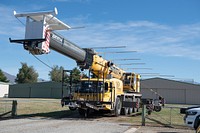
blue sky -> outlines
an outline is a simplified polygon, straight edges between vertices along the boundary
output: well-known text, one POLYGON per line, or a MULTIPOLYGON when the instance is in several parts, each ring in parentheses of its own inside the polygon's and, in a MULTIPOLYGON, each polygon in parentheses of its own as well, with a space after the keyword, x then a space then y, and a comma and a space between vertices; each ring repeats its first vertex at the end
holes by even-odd
MULTIPOLYGON (((200 13, 200 0, 44 0, 40 1, 32 0, 1 0, 0 5, 0 47, 1 51, 0 54, 1 58, 0 69, 14 75, 18 74, 18 70, 21 66, 20 62, 26 62, 29 66, 33 66, 39 74, 39 77, 47 80, 49 79, 48 74, 50 69, 38 61, 33 56, 23 49, 22 45, 16 44, 10 44, 8 40, 9 36, 13 39, 24 39, 24 27, 13 15, 13 10, 20 12, 26 12, 52 10, 57 6, 58 12, 57 18, 58 18, 72 27, 83 26, 86 28, 63 31, 59 32, 68 39, 81 47, 116 46, 127 46, 123 49, 98 49, 97 52, 136 50, 136 53, 118 54, 110 54, 108 53, 104 55, 106 59, 111 60, 119 58, 139 58, 142 60, 136 61, 116 61, 115 64, 134 63, 146 63, 145 65, 119 66, 125 69, 130 67, 135 68, 152 68, 152 70, 146 70, 138 69, 132 70, 138 73, 158 73, 162 75, 171 75, 176 76, 172 79, 185 80, 193 80, 200 83, 200 13)), ((47 55, 41 55, 37 57, 51 66, 55 65, 62 66, 66 69, 73 69, 77 64, 71 59, 53 51, 47 55)), ((143 78, 148 78, 150 77, 143 76, 143 78)))

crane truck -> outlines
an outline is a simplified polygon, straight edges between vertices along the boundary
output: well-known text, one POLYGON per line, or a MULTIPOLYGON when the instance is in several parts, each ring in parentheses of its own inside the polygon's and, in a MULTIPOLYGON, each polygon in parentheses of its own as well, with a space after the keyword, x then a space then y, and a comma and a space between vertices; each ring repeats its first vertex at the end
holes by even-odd
POLYGON ((29 51, 31 54, 35 55, 48 54, 51 48, 52 49, 76 61, 77 65, 82 70, 86 69, 94 75, 95 75, 95 78, 90 77, 81 79, 80 84, 75 90, 73 94, 70 92, 68 96, 61 96, 63 97, 61 101, 62 106, 66 105, 72 110, 78 109, 80 115, 87 116, 90 111, 102 111, 109 112, 117 116, 121 114, 129 114, 139 109, 139 105, 141 101, 142 94, 140 92, 140 75, 135 73, 128 73, 123 70, 115 65, 114 63, 103 58, 94 51, 94 49, 86 48, 84 49, 71 42, 59 34, 54 31, 59 30, 69 30, 71 27, 55 17, 58 13, 56 8, 52 11, 20 13, 13 12, 15 17, 26 17, 25 39, 15 40, 9 39, 11 43, 19 43, 23 44, 24 49, 29 51))

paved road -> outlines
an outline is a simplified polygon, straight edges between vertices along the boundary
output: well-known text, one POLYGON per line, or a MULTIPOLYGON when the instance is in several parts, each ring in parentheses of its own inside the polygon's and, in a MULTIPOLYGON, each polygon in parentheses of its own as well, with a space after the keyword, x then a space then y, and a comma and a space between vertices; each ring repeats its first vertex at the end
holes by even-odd
POLYGON ((111 120, 108 118, 86 119, 80 118, 70 118, 54 119, 38 117, 31 117, 27 118, 13 119, 0 121, 0 133, 56 133, 107 133, 157 133, 168 133, 192 133, 196 132, 194 130, 184 129, 177 129, 160 127, 156 127, 144 126, 146 127, 139 126, 135 126, 129 123, 122 122, 118 122, 111 120))
POLYGON ((0 133, 56 133, 105 133, 122 133, 129 129, 131 125, 127 123, 122 123, 109 121, 105 121, 97 119, 73 119, 75 118, 68 119, 70 118, 64 119, 50 119, 33 117, 31 118, 12 119, 8 120, 0 121, 0 133))

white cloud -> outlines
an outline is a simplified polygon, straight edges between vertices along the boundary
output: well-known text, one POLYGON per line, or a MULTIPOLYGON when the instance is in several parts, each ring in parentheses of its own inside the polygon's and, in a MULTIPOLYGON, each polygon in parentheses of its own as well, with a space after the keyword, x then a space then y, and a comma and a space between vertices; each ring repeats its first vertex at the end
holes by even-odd
MULTIPOLYGON (((77 18, 71 18, 73 25, 84 26, 87 28, 65 31, 60 32, 67 38, 81 47, 107 46, 126 45, 128 50, 136 50, 143 53, 151 53, 166 56, 177 56, 200 60, 200 37, 199 39, 200 33, 200 23, 184 25, 175 26, 163 25, 158 23, 146 21, 131 21, 123 23, 119 22, 95 23, 87 23, 81 24, 81 21, 85 21, 88 20, 89 15, 85 16, 80 16, 77 18)), ((13 7, 8 7, 0 4, 0 12, 5 12, 0 14, 0 22, 1 26, 0 27, 0 35, 10 37, 20 39, 24 37, 24 27, 13 15, 13 7)), ((32 8, 34 7, 32 4, 32 8)))
POLYGON ((70 40, 75 42, 81 46, 87 47, 100 46, 123 45, 127 45, 127 49, 137 50, 143 53, 150 53, 162 55, 167 56, 177 56, 200 60, 200 45, 199 47, 200 40, 199 35, 200 37, 200 23, 188 25, 172 26, 167 25, 163 25, 151 22, 145 21, 132 21, 125 23, 119 23, 121 22, 115 23, 112 22, 108 23, 98 23, 88 24, 85 29, 67 31, 63 32, 70 40))
POLYGON ((0 19, 1 17, 0 22, 0 35, 2 35, 12 37, 21 37, 19 36, 23 37, 24 32, 24 27, 21 23, 20 24, 14 16, 13 13, 13 9, 15 8, 4 6, 5 5, 0 5, 0 19), (22 34, 23 36, 21 36, 22 34))

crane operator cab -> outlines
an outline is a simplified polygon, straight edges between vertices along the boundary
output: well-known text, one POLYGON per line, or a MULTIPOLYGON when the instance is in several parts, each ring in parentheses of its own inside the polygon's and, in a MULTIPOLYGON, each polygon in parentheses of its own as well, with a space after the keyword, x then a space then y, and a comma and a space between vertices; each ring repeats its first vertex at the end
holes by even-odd
POLYGON ((138 76, 134 73, 124 73, 123 76, 122 80, 123 82, 123 86, 124 90, 128 91, 137 92, 138 92, 136 88, 136 82, 140 82, 137 80, 141 80, 139 78, 135 78, 138 76))
POLYGON ((25 39, 13 40, 10 37, 9 39, 11 43, 19 43, 23 44, 25 50, 28 50, 30 53, 35 55, 48 54, 50 51, 49 46, 50 48, 51 35, 52 37, 51 32, 55 30, 67 30, 71 28, 71 27, 59 20, 55 17, 58 13, 57 8, 56 8, 52 11, 35 12, 23 13, 16 13, 16 11, 14 11, 14 16, 17 18, 25 17, 26 19, 25 35, 25 39))

